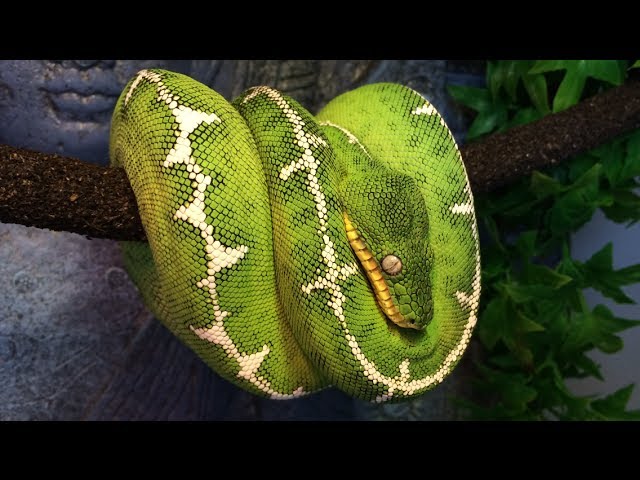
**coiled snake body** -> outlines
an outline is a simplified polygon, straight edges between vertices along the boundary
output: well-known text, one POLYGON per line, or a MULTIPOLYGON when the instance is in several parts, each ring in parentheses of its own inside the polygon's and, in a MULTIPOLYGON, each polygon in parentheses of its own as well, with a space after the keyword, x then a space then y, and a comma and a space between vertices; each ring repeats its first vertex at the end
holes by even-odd
POLYGON ((207 87, 183 75, 160 70, 143 70, 125 87, 113 114, 110 150, 112 165, 124 166, 134 191, 149 243, 124 242, 123 248, 128 271, 154 314, 221 376, 254 393, 278 399, 294 398, 333 385, 358 398, 380 402, 412 397, 440 383, 462 357, 475 324, 480 292, 480 271, 478 237, 472 195, 460 154, 451 133, 433 106, 414 90, 395 84, 369 84, 335 98, 315 117, 288 96, 268 87, 251 88, 232 103, 207 87))

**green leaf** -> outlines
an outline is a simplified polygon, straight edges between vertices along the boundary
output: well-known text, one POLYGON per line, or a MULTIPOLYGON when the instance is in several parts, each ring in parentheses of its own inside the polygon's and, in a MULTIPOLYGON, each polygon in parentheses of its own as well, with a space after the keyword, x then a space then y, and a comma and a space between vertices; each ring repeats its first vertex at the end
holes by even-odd
POLYGON ((636 160, 640 155, 640 131, 636 131, 636 132, 632 134, 629 138, 627 142, 627 154, 632 160, 636 160))
POLYGON ((607 272, 612 270, 612 264, 613 246, 611 242, 609 242, 601 249, 592 255, 590 259, 585 263, 585 267, 590 270, 596 272, 607 272))
POLYGON ((532 74, 558 70, 566 70, 565 75, 557 91, 553 101, 553 111, 556 112, 563 110, 577 103, 581 97, 587 77, 592 77, 596 79, 616 85, 620 85, 624 79, 624 74, 618 62, 614 60, 547 60, 545 61, 538 61, 529 72, 532 74))
POLYGON ((530 302, 534 302, 540 298, 546 298, 553 295, 557 292, 554 288, 544 285, 521 285, 513 283, 509 283, 502 286, 507 295, 517 304, 530 302))
POLYGON ((584 285, 584 277, 582 271, 583 270, 580 263, 573 260, 570 255, 567 246, 565 251, 563 247, 563 257, 558 267, 558 272, 569 276, 577 281, 579 285, 584 285))
POLYGON ((540 324, 527 317, 526 315, 522 314, 522 312, 518 311, 518 326, 521 331, 529 333, 530 332, 541 332, 546 329, 540 324))
POLYGON ((487 305, 480 317, 480 321, 478 324, 478 335, 483 345, 489 349, 493 349, 498 341, 502 338, 510 336, 511 334, 509 326, 509 316, 505 297, 498 297, 491 300, 487 305))
POLYGON ((530 74, 538 74, 547 72, 552 71, 561 70, 565 70, 569 61, 565 60, 541 60, 536 62, 532 68, 529 71, 530 74))
POLYGON ((529 74, 522 77, 525 88, 534 106, 536 107, 537 111, 544 115, 550 113, 549 103, 548 98, 547 83, 544 75, 540 74, 529 74))
POLYGON ((636 283, 640 281, 640 264, 635 264, 618 270, 613 272, 614 281, 618 285, 628 285, 636 283))
POLYGON ((487 82, 492 95, 495 100, 500 96, 500 90, 504 88, 511 101, 515 103, 517 99, 517 89, 520 79, 525 77, 534 62, 525 60, 508 60, 504 61, 489 61, 487 67, 487 82))
POLYGON ((599 177, 601 168, 600 164, 595 164, 571 185, 568 187, 568 191, 559 198, 552 207, 549 216, 549 225, 555 235, 565 234, 575 230, 590 220, 595 210, 599 205, 599 177))
POLYGON ((527 124, 540 119, 543 115, 534 108, 522 108, 524 109, 519 109, 513 117, 498 130, 500 131, 504 131, 510 128, 520 125, 527 124))
POLYGON ((507 121, 507 108, 505 104, 498 100, 494 102, 488 89, 454 85, 448 85, 448 91, 456 101, 478 112, 467 132, 466 139, 471 140, 491 131, 499 127, 507 121))
POLYGON ((493 99, 499 99, 501 91, 507 82, 507 78, 510 73, 510 64, 514 63, 510 61, 489 61, 487 65, 487 83, 490 92, 493 99))
POLYGON ((596 163, 583 173, 569 188, 572 190, 584 189, 591 190, 597 190, 598 186, 599 177, 601 170, 602 166, 600 164, 596 163))
POLYGON ((492 98, 498 98, 501 89, 504 83, 505 70, 502 62, 498 61, 487 61, 486 73, 487 83, 492 98))
POLYGON ((503 277, 510 269, 510 265, 506 256, 496 248, 485 249, 482 255, 482 281, 484 285, 492 284, 495 279, 503 277))
POLYGON ((599 304, 594 307, 592 312, 602 324, 605 329, 609 332, 619 332, 640 325, 640 320, 632 320, 614 316, 612 312, 606 306, 599 304))
POLYGON ((596 208, 595 199, 589 199, 579 192, 575 191, 571 191, 560 198, 553 206, 550 211, 549 218, 549 225, 554 235, 563 235, 576 230, 591 219, 596 208))
POLYGON ((600 368, 595 362, 584 354, 579 354, 572 358, 572 363, 588 374, 588 375, 596 378, 602 381, 604 381, 600 368))
POLYGON ((526 78, 528 71, 534 63, 534 61, 527 61, 520 60, 516 61, 510 61, 508 67, 508 73, 505 80, 505 88, 511 100, 515 103, 517 99, 517 87, 520 80, 526 78))
POLYGON ((615 353, 623 349, 623 340, 619 337, 615 335, 604 335, 596 342, 594 342, 594 346, 598 349, 604 353, 611 354, 615 353))
POLYGON ((585 85, 586 79, 585 77, 572 70, 567 72, 557 91, 553 101, 553 112, 555 113, 563 110, 578 103, 585 85))
POLYGON ((527 404, 535 400, 538 395, 538 392, 524 383, 515 382, 511 382, 506 384, 502 384, 502 388, 500 393, 502 393, 502 399, 507 406, 508 407, 518 412, 525 411, 527 408, 527 404))
POLYGON ((576 69, 583 67, 582 71, 587 75, 599 80, 618 86, 624 82, 625 73, 619 62, 615 60, 583 60, 581 65, 579 60, 576 69))
POLYGON ((536 399, 537 395, 537 391, 528 385, 529 381, 527 377, 521 374, 505 374, 501 372, 479 364, 478 368, 482 374, 487 380, 492 390, 499 395, 499 404, 505 407, 510 415, 523 414, 527 409, 529 403, 536 399))
POLYGON ((603 190, 598 190, 594 203, 594 204, 599 206, 601 208, 611 207, 615 202, 613 193, 609 191, 603 190))
POLYGON ((480 136, 491 132, 499 127, 507 121, 507 110, 505 106, 501 104, 496 104, 493 109, 488 109, 479 113, 470 126, 467 132, 466 139, 471 140, 480 137, 480 136))
POLYGON ((625 148, 621 142, 612 142, 594 150, 593 151, 593 155, 598 158, 598 159, 602 165, 602 170, 610 185, 614 187, 617 186, 626 179, 626 172, 629 168, 625 166, 626 154, 625 148))
POLYGON ((640 60, 636 60, 629 68, 630 69, 636 68, 640 68, 640 60))
POLYGON ((448 85, 447 89, 449 93, 454 99, 455 101, 464 105, 478 112, 484 111, 491 106, 492 102, 489 92, 486 88, 482 88, 456 85, 448 85))
POLYGON ((544 363, 546 368, 542 369, 534 378, 539 379, 536 386, 539 393, 538 397, 538 401, 549 408, 554 408, 554 413, 561 419, 571 419, 576 420, 589 418, 589 406, 590 402, 589 398, 575 396, 567 388, 564 382, 564 377, 557 364, 551 358, 547 358, 544 363))
POLYGON ((528 264, 525 269, 526 280, 531 284, 540 284, 554 289, 558 289, 572 281, 572 277, 562 274, 544 265, 528 264))
POLYGON ((536 244, 537 230, 530 230, 524 232, 520 234, 516 243, 516 248, 522 258, 532 258, 535 254, 536 249, 535 248, 536 244))
POLYGON ((465 398, 452 396, 450 400, 458 412, 464 416, 478 420, 495 420, 497 416, 492 408, 488 408, 484 406, 465 398))
POLYGON ((612 192, 612 197, 615 203, 619 206, 633 208, 640 208, 640 196, 628 190, 617 190, 612 192))
POLYGON ((555 196, 567 190, 567 188, 554 179, 538 171, 534 171, 531 176, 530 191, 535 195, 537 199, 543 199, 551 196, 555 196))
POLYGON ((597 412, 609 419, 618 420, 640 420, 640 410, 630 411, 625 410, 633 392, 634 385, 630 384, 618 390, 612 394, 600 399, 591 401, 591 407, 597 412))
MULTIPOLYGON (((521 209, 523 204, 536 200, 530 193, 527 188, 513 188, 502 194, 488 197, 485 195, 480 197, 478 211, 481 216, 500 214, 504 214, 513 210, 521 209)), ((523 182, 522 181, 514 185, 521 187, 523 182)))
POLYGON ((490 350, 501 340, 516 356, 522 364, 531 364, 533 360, 533 354, 524 342, 525 334, 544 331, 544 327, 526 316, 523 312, 512 306, 506 297, 500 296, 493 298, 481 314, 480 321, 478 325, 478 335, 483 345, 490 350))
POLYGON ((620 207, 615 206, 611 207, 603 207, 602 210, 607 218, 613 222, 622 223, 628 222, 628 226, 632 225, 639 221, 640 221, 640 215, 637 209, 631 209, 624 207, 620 207))
POLYGON ((630 137, 626 143, 626 155, 624 158, 622 167, 618 177, 618 182, 621 182, 625 180, 640 176, 640 130, 639 130, 630 137))
POLYGON ((494 245, 502 252, 506 252, 505 248, 501 241, 500 234, 494 219, 489 215, 484 215, 484 225, 494 245))
POLYGON ((584 280, 583 287, 590 286, 599 291, 605 296, 613 299, 619 303, 636 303, 619 288, 622 286, 640 282, 640 264, 629 266, 616 271, 612 268, 612 244, 610 241, 600 250, 592 255, 590 259, 580 266, 576 261, 576 263, 581 269, 584 280))
POLYGON ((566 186, 570 189, 578 187, 574 183, 588 172, 590 175, 582 179, 583 182, 588 179, 590 180, 592 175, 597 180, 601 174, 602 166, 598 161, 599 159, 593 155, 593 151, 577 156, 576 158, 564 165, 565 169, 568 167, 568 176, 565 182, 570 182, 571 184, 566 186), (596 171, 589 172, 590 169, 595 169, 596 171))
POLYGON ((589 76, 615 85, 620 85, 624 80, 624 74, 616 60, 544 60, 535 62, 537 63, 528 71, 532 74, 537 73, 542 73, 555 70, 560 70, 575 71, 585 78, 589 76))
POLYGON ((620 223, 629 222, 633 223, 640 220, 640 196, 626 189, 619 190, 614 190, 610 193, 612 201, 609 205, 600 206, 607 218, 615 222, 620 223))
POLYGON ((520 362, 513 357, 513 355, 507 354, 503 355, 493 355, 488 357, 488 361, 493 365, 500 368, 505 369, 511 369, 520 367, 520 362))
POLYGON ((598 305, 592 311, 574 315, 572 327, 570 330, 570 334, 565 340, 563 347, 563 352, 573 352, 586 350, 594 347, 599 349, 605 353, 614 353, 622 349, 623 345, 621 338, 613 334, 625 329, 640 325, 640 321, 629 320, 616 317, 603 305, 598 305))
POLYGON ((526 198, 527 194, 523 192, 522 197, 524 197, 523 201, 519 204, 507 209, 501 213, 506 217, 512 219, 516 218, 522 220, 523 215, 524 215, 528 212, 531 214, 534 209, 538 206, 540 202, 532 197, 526 198))

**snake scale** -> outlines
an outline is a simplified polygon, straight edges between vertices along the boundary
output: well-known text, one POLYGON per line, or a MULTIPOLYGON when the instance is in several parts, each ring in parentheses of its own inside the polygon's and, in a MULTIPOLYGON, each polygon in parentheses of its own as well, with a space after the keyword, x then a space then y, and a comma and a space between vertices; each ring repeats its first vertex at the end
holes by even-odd
POLYGON ((113 113, 110 143, 111 164, 125 169, 134 192, 148 242, 122 242, 126 267, 150 311, 221 376, 250 392, 276 399, 296 398, 332 385, 355 397, 376 402, 403 400, 422 393, 443 381, 461 358, 475 326, 480 292, 480 254, 472 194, 461 156, 449 129, 432 104, 412 89, 392 83, 368 84, 334 98, 315 117, 287 95, 266 86, 250 88, 231 103, 211 89, 186 76, 162 70, 142 70, 125 86, 113 113))

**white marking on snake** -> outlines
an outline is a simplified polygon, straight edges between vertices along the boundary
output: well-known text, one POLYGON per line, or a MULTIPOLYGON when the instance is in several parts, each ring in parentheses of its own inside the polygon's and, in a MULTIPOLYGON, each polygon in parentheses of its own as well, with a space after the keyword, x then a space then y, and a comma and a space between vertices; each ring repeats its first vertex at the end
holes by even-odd
POLYGON ((415 90, 411 89, 414 94, 418 95, 421 99, 425 101, 424 105, 420 107, 416 107, 411 113, 415 115, 425 114, 430 115, 436 115, 439 119, 440 125, 446 128, 448 135, 453 142, 455 147, 456 151, 459 151, 459 148, 454 138, 450 129, 448 129, 443 117, 439 114, 435 107, 421 94, 415 90))
POLYGON ((387 393, 377 396, 375 400, 381 402, 391 399, 397 389, 408 396, 433 384, 442 382, 451 369, 453 364, 463 353, 470 338, 471 331, 476 322, 476 310, 479 297, 479 252, 477 256, 476 275, 473 282, 473 291, 462 307, 470 309, 469 319, 458 344, 452 349, 436 372, 420 379, 410 380, 410 359, 405 359, 399 366, 399 375, 392 377, 382 374, 373 362, 368 359, 361 350, 356 338, 350 333, 344 316, 343 305, 346 299, 336 279, 344 281, 350 275, 357 274, 357 264, 353 263, 338 267, 333 243, 326 233, 327 212, 325 198, 317 177, 318 162, 308 145, 324 143, 317 137, 304 131, 304 121, 278 92, 267 87, 257 87, 242 102, 246 102, 263 92, 278 105, 293 126, 298 146, 304 149, 305 153, 300 157, 281 169, 280 178, 285 182, 294 172, 307 170, 307 188, 314 197, 320 225, 319 233, 323 236, 324 245, 322 253, 323 263, 329 268, 313 282, 302 286, 303 292, 308 294, 317 289, 329 289, 333 294, 328 302, 344 331, 346 339, 354 357, 358 360, 363 368, 365 376, 374 384, 380 383, 387 387, 387 393))
POLYGON ((450 207, 451 212, 454 214, 469 214, 473 212, 473 205, 466 203, 461 204, 455 203, 454 205, 450 207))
POLYGON ((420 107, 416 107, 411 113, 415 115, 420 115, 424 114, 429 115, 437 114, 437 111, 434 106, 427 101, 424 105, 420 107))
MULTIPOLYGON (((406 358, 399 366, 399 375, 392 377, 382 374, 373 362, 368 359, 361 350, 356 338, 349 332, 343 312, 345 297, 335 279, 345 280, 350 275, 358 273, 355 263, 342 266, 338 269, 333 243, 326 233, 327 212, 324 195, 316 175, 318 163, 308 145, 321 143, 318 138, 303 131, 304 123, 301 118, 278 92, 267 87, 258 87, 245 97, 244 103, 263 92, 280 107, 294 127, 298 145, 305 150, 305 154, 282 169, 279 177, 285 181, 296 171, 307 170, 307 189, 312 193, 318 212, 320 227, 319 233, 323 235, 324 246, 322 254, 323 262, 330 268, 313 282, 301 288, 307 295, 316 289, 327 288, 333 292, 328 304, 332 308, 345 333, 345 337, 355 358, 359 361, 364 370, 364 375, 374 384, 380 383, 387 387, 387 392, 375 398, 378 403, 391 399, 396 390, 408 395, 442 381, 451 369, 453 364, 463 353, 469 341, 472 330, 476 322, 476 311, 480 293, 480 273, 479 252, 476 251, 476 270, 470 295, 463 292, 455 292, 461 307, 469 310, 469 318, 458 343, 449 353, 436 372, 419 379, 410 380, 410 361, 406 358)), ((474 222, 473 227, 474 237, 478 236, 474 222)))
POLYGON ((178 126, 175 132, 177 138, 163 165, 169 168, 179 163, 186 164, 189 172, 189 178, 193 180, 193 199, 189 204, 180 206, 173 216, 174 220, 182 220, 189 223, 199 230, 204 241, 207 261, 207 277, 200 279, 195 285, 207 291, 211 300, 215 321, 208 327, 195 328, 190 324, 190 329, 200 338, 222 347, 228 357, 236 360, 240 368, 238 375, 275 399, 283 399, 299 397, 305 394, 303 388, 299 387, 290 394, 283 394, 271 389, 271 382, 257 373, 264 359, 270 352, 268 345, 264 345, 260 351, 251 354, 241 353, 225 329, 224 320, 230 313, 221 309, 219 302, 215 274, 224 268, 228 268, 240 261, 248 251, 248 246, 228 247, 213 237, 213 225, 207 223, 204 209, 205 191, 212 181, 211 177, 202 173, 202 169, 191 155, 192 149, 189 137, 201 124, 221 123, 221 119, 214 113, 206 113, 178 104, 177 97, 168 90, 159 74, 144 70, 138 73, 125 98, 125 104, 141 80, 145 79, 157 85, 158 101, 164 101, 170 108, 178 126))
MULTIPOLYGON (((450 207, 450 211, 455 214, 474 214, 474 226, 475 224, 475 217, 473 204, 473 200, 470 188, 467 177, 467 182, 465 186, 463 191, 467 197, 467 202, 460 204, 456 203, 450 207)), ((472 231, 473 236, 476 241, 478 240, 478 236, 477 229, 474 227, 472 231)), ((466 169, 465 171, 465 177, 466 175, 466 169)), ((461 158, 460 156, 460 161, 462 161, 461 158)))
MULTIPOLYGON (((477 309, 480 296, 480 262, 478 246, 476 241, 476 265, 471 294, 463 292, 456 292, 456 296, 462 308, 469 311, 469 316, 459 341, 448 354, 443 362, 435 372, 420 379, 410 380, 409 359, 405 359, 399 367, 400 375, 392 377, 382 374, 377 368, 374 362, 368 360, 362 352, 354 336, 352 336, 345 327, 346 337, 354 355, 360 362, 368 379, 375 384, 380 383, 387 387, 387 393, 377 396, 375 402, 383 402, 392 398, 396 390, 408 395, 443 381, 458 358, 463 354, 470 339, 472 330, 477 321, 477 309)), ((477 228, 475 222, 475 215, 471 206, 472 224, 472 235, 477 241, 477 228)), ((467 176, 467 183, 465 189, 469 199, 467 205, 473 205, 467 176)), ((448 137, 455 143, 450 131, 448 137)), ((445 126, 444 120, 440 117, 440 123, 445 126)), ((427 113, 425 107, 421 113, 427 113)), ((415 92, 428 103, 419 93, 415 92)), ((434 111, 429 114, 438 113, 434 111)))
POLYGON ((322 252, 322 261, 328 269, 314 281, 302 287, 303 292, 308 295, 313 291, 319 289, 328 289, 331 293, 331 297, 327 303, 332 309, 335 315, 343 323, 345 319, 343 309, 343 305, 346 299, 337 280, 345 280, 351 275, 359 272, 356 262, 339 266, 336 257, 334 244, 326 233, 326 226, 328 219, 326 205, 326 200, 317 176, 317 171, 319 164, 310 147, 315 146, 326 145, 324 139, 304 130, 305 123, 279 92, 268 87, 258 87, 245 97, 244 102, 264 92, 281 109, 292 126, 296 137, 296 143, 303 151, 299 159, 293 161, 282 169, 279 176, 284 182, 293 174, 299 171, 307 171, 307 190, 313 195, 320 224, 319 232, 322 236, 324 246, 322 252))
POLYGON ((357 138, 355 135, 345 128, 332 122, 328 121, 323 121, 318 124, 325 126, 330 126, 340 130, 347 136, 349 143, 356 144, 370 157, 369 153, 366 149, 357 138))
MULTIPOLYGON (((379 371, 374 362, 368 360, 361 350, 355 337, 351 335, 346 327, 346 322, 342 322, 348 343, 351 348, 353 354, 363 367, 365 376, 374 384, 381 383, 387 387, 387 392, 376 397, 375 402, 384 402, 393 397, 395 391, 399 391, 406 395, 410 395, 429 386, 442 382, 451 369, 454 363, 463 353, 469 341, 471 332, 477 321, 476 315, 480 292, 480 270, 479 253, 476 249, 476 270, 472 286, 472 291, 470 296, 463 292, 455 292, 458 299, 462 298, 460 294, 464 295, 465 303, 461 307, 469 310, 469 318, 464 328, 459 342, 448 354, 438 369, 432 374, 419 379, 411 380, 409 370, 410 362, 407 358, 400 364, 399 369, 400 374, 393 377, 386 376, 379 371)), ((416 114, 427 114, 432 115, 437 113, 434 107, 428 108, 429 102, 417 92, 416 93, 427 103, 411 113, 416 114)), ((472 206, 471 211, 473 223, 472 231, 475 239, 477 235, 475 217, 472 206)), ((467 179, 467 184, 465 191, 469 196, 468 205, 472 205, 471 197, 467 179)), ((455 146, 455 141, 449 130, 449 135, 455 146)), ((440 117, 441 125, 446 126, 444 120, 440 117)))

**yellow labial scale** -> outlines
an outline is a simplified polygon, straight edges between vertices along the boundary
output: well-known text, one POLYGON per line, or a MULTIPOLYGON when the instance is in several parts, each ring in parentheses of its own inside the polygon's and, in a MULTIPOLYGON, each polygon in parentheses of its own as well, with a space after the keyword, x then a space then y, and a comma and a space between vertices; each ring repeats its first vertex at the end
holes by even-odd
POLYGON ((353 230, 348 230, 346 231, 347 235, 347 237, 350 242, 359 238, 358 232, 352 229, 353 230))
POLYGON ((370 272, 369 277, 372 281, 374 284, 381 281, 384 282, 383 277, 380 271, 379 270, 375 270, 375 271, 370 272))
POLYGON ((369 258, 366 260, 361 260, 361 263, 364 269, 368 272, 374 271, 374 270, 378 269, 378 265, 377 264, 373 258, 369 258))
POLYGON ((377 293, 379 298, 383 301, 391 300, 391 296, 388 289, 383 289, 385 290, 379 290, 377 293))
POLYGON ((394 305, 392 300, 390 298, 386 300, 379 300, 380 305, 385 309, 390 310, 392 309, 394 305))
POLYGON ((375 293, 378 303, 386 316, 396 324, 400 324, 404 322, 404 318, 394 303, 388 286, 383 276, 379 265, 353 225, 350 220, 347 213, 343 213, 347 235, 350 244, 366 273, 375 293))
POLYGON ((375 260, 373 260, 373 256, 371 254, 368 250, 354 250, 355 253, 358 258, 361 262, 370 262, 375 263, 375 260))
MULTIPOLYGON (((356 251, 362 251, 365 253, 369 253, 364 242, 358 237, 356 237, 356 238, 350 241, 352 248, 356 251)), ((371 256, 370 253, 369 256, 371 256)))

